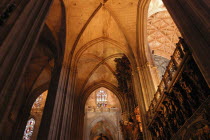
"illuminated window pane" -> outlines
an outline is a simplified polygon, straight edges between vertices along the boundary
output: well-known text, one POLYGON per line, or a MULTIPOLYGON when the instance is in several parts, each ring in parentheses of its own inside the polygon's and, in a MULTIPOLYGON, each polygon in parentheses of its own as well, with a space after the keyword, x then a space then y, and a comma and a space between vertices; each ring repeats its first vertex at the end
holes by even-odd
POLYGON ((98 107, 106 107, 107 105, 107 93, 103 90, 99 90, 96 95, 96 102, 98 107))
POLYGON ((35 122, 36 121, 32 118, 28 120, 24 133, 23 140, 30 140, 33 133, 35 122))
POLYGON ((41 94, 35 101, 32 107, 33 108, 40 108, 41 107, 41 103, 43 99, 43 94, 41 94))

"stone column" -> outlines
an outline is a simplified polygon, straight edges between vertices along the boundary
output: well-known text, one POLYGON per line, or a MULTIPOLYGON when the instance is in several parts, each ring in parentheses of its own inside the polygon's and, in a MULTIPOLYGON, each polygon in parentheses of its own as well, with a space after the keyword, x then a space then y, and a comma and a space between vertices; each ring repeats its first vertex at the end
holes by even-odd
POLYGON ((71 130, 69 133, 70 133, 70 139, 78 140, 82 140, 83 133, 84 119, 84 114, 85 116, 84 112, 83 103, 82 104, 81 99, 84 97, 80 97, 82 96, 76 93, 73 94, 75 94, 74 97, 74 101, 72 116, 71 130))
POLYGON ((145 94, 146 93, 142 91, 142 82, 140 82, 139 72, 140 70, 138 67, 133 73, 133 77, 135 93, 135 96, 137 99, 138 104, 140 112, 140 115, 142 119, 142 120, 143 136, 145 140, 147 140, 151 139, 151 136, 149 130, 147 128, 147 119, 148 121, 147 115, 145 99, 143 93, 145 94))
POLYGON ((143 98, 144 96, 145 108, 147 110, 150 104, 152 99, 153 99, 155 92, 156 92, 155 89, 152 77, 150 72, 150 68, 148 67, 150 67, 149 63, 146 63, 140 67, 137 67, 137 73, 138 73, 141 85, 142 91, 144 93, 143 98))
POLYGON ((209 74, 210 68, 209 54, 210 50, 209 24, 210 22, 209 9, 208 5, 209 1, 207 0, 163 0, 164 3, 169 12, 174 20, 174 21, 179 29, 184 39, 189 46, 193 56, 201 71, 205 79, 209 86, 210 86, 210 72, 209 74))
POLYGON ((85 137, 86 131, 85 127, 86 128, 85 122, 86 124, 85 120, 85 116, 86 118, 84 111, 85 110, 80 110, 79 114, 79 118, 76 119, 79 119, 78 122, 77 126, 74 126, 77 128, 76 133, 76 139, 75 140, 79 139, 77 140, 83 140, 84 139, 85 140, 87 138, 85 137))
POLYGON ((14 99, 18 96, 24 96, 20 93, 18 91, 25 70, 32 54, 33 50, 38 38, 44 24, 45 18, 49 10, 52 0, 39 1, 35 0, 32 0, 24 3, 25 5, 21 7, 16 7, 15 11, 13 11, 13 15, 18 13, 18 18, 14 18, 11 27, 9 31, 4 29, 8 27, 8 23, 4 25, 0 27, 2 32, 0 34, 7 34, 3 41, 1 39, 0 58, 0 62, 1 66, 0 77, 1 81, 0 86, 0 131, 0 137, 2 135, 7 136, 5 128, 14 127, 6 125, 11 122, 9 121, 11 108, 16 102, 14 99))
POLYGON ((40 127, 38 137, 38 139, 42 140, 43 139, 47 140, 49 137, 49 140, 52 136, 55 140, 57 132, 53 129, 56 129, 61 124, 59 124, 61 120, 59 117, 63 114, 62 109, 64 102, 63 100, 65 99, 65 93, 66 87, 69 68, 68 68, 64 65, 63 67, 60 63, 60 66, 57 66, 56 69, 54 69, 52 76, 52 77, 46 101, 44 110, 40 127), (66 80, 66 82, 64 81, 61 80, 66 80))
POLYGON ((75 128, 72 128, 73 115, 73 108, 75 100, 74 88, 75 86, 74 80, 75 76, 75 72, 69 65, 71 64, 67 64, 63 63, 57 71, 53 77, 55 77, 51 82, 47 99, 45 106, 43 117, 39 131, 38 138, 40 140, 44 140, 71 139, 71 131, 75 128))

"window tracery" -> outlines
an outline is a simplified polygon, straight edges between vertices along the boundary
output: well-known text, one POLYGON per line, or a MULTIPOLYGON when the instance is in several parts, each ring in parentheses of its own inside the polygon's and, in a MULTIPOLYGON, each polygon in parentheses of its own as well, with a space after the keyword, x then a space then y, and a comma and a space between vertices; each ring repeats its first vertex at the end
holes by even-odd
POLYGON ((108 97, 106 92, 103 90, 99 90, 96 95, 96 101, 97 107, 106 107, 107 105, 107 97, 108 97))

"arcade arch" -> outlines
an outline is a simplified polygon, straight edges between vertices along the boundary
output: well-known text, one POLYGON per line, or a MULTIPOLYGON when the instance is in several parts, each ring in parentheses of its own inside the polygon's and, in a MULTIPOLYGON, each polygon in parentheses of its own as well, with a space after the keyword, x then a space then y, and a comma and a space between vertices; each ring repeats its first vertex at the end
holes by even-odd
POLYGON ((111 140, 115 140, 122 139, 122 135, 120 132, 120 126, 119 122, 120 122, 122 118, 121 114, 122 114, 121 104, 117 96, 115 95, 119 93, 114 93, 108 89, 103 87, 102 87, 95 89, 89 96, 86 101, 85 105, 84 128, 84 139, 87 140, 94 140, 94 137, 100 137, 100 135, 104 135, 103 136, 108 138, 111 140), (102 93, 107 96, 102 96, 102 98, 99 98, 99 96, 102 93))

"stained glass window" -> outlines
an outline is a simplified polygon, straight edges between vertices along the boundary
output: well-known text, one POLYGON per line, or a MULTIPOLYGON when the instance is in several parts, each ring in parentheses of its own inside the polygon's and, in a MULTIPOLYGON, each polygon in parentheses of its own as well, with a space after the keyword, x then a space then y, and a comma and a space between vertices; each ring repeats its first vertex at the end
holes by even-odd
POLYGON ((106 107, 107 105, 107 93, 103 90, 99 90, 96 95, 96 99, 97 107, 106 107))
POLYGON ((32 118, 28 120, 24 133, 23 140, 31 140, 31 137, 33 133, 35 122, 36 121, 32 118))

